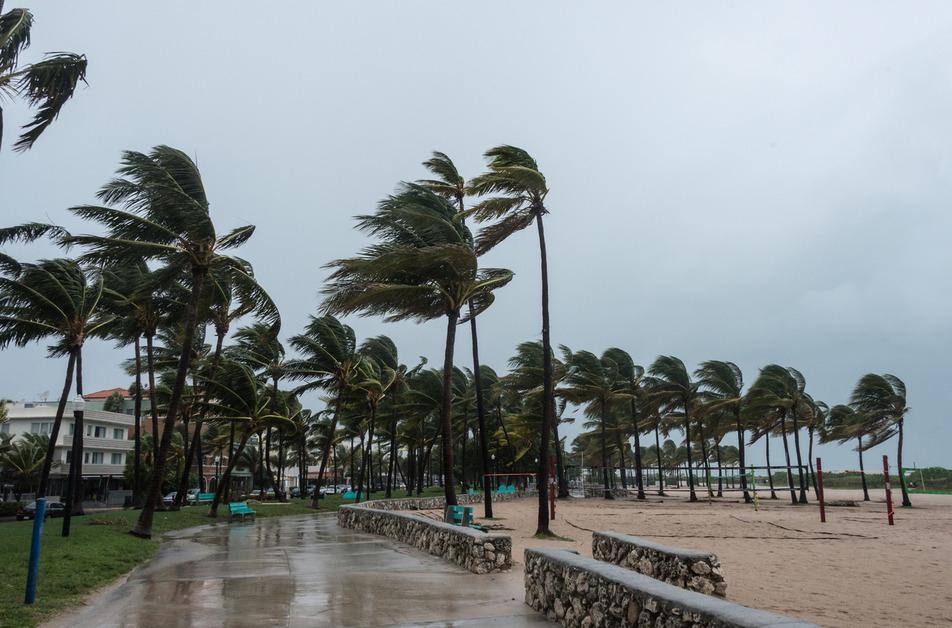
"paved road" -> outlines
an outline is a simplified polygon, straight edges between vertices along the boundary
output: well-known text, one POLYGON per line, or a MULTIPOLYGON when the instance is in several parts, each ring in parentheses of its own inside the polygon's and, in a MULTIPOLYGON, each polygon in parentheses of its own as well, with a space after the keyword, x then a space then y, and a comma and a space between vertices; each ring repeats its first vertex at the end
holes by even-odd
POLYGON ((264 626, 366 626, 515 627, 548 625, 544 619, 507 593, 500 575, 475 575, 446 562, 384 538, 339 528, 333 515, 264 519, 257 523, 220 524, 182 532, 165 542, 155 560, 135 571, 125 583, 101 595, 78 613, 53 624, 75 627, 134 626, 150 627, 195 626, 259 627, 264 626))

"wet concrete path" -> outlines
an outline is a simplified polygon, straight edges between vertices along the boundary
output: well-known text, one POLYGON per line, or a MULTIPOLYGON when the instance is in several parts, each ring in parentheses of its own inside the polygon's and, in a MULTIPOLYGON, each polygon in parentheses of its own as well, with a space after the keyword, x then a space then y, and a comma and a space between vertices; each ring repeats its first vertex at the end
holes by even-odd
POLYGON ((333 515, 264 519, 256 523, 219 524, 178 533, 165 542, 155 560, 133 572, 125 583, 99 596, 74 614, 59 618, 53 625, 84 627, 123 626, 163 627, 182 626, 318 626, 540 626, 549 624, 519 599, 512 599, 499 575, 475 575, 445 561, 384 538, 339 528, 333 515))

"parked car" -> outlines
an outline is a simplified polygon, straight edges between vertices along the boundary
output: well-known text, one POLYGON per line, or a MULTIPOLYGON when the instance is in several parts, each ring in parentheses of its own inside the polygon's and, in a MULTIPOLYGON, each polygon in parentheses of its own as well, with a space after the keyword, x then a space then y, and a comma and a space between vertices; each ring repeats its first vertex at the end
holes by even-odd
MULTIPOLYGON (((61 517, 64 515, 66 506, 61 502, 54 501, 46 504, 45 518, 56 517, 61 517)), ((35 518, 36 508, 36 502, 34 501, 18 509, 15 518, 19 521, 26 519, 31 520, 35 518)))
POLYGON ((300 498, 301 496, 301 491, 299 487, 296 486, 291 488, 289 492, 289 496, 292 498, 300 498))
POLYGON ((177 495, 177 491, 173 491, 164 496, 162 500, 165 507, 171 507, 177 495))

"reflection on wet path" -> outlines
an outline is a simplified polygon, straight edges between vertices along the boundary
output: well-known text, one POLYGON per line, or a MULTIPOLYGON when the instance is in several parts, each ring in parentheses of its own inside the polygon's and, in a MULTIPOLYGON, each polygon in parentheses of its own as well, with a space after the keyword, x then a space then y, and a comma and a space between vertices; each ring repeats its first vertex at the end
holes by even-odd
POLYGON ((339 528, 333 515, 264 519, 257 523, 220 524, 179 533, 164 543, 157 558, 131 575, 128 582, 98 598, 87 607, 56 624, 87 627, 120 626, 168 627, 177 626, 379 626, 424 625, 456 626, 543 626, 547 623, 519 600, 512 600, 496 575, 474 575, 456 566, 383 538, 339 528))

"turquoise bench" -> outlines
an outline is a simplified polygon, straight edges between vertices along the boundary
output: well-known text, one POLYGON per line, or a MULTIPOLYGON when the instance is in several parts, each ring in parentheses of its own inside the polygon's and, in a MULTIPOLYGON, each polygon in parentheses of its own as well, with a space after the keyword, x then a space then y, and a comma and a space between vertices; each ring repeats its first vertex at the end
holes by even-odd
POLYGON ((348 500, 347 499, 353 500, 356 499, 357 493, 354 491, 348 491, 344 493, 343 492, 342 499, 348 500))
POLYGON ((473 524, 473 506, 465 506, 455 505, 453 506, 448 506, 446 513, 449 522, 461 526, 468 527, 473 524))
POLYGON ((236 502, 234 503, 229 503, 230 520, 233 520, 237 517, 244 521, 246 517, 250 516, 254 519, 256 512, 248 506, 246 502, 236 502))
POLYGON ((194 502, 196 504, 210 503, 214 501, 215 493, 197 493, 195 497, 194 502))

